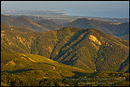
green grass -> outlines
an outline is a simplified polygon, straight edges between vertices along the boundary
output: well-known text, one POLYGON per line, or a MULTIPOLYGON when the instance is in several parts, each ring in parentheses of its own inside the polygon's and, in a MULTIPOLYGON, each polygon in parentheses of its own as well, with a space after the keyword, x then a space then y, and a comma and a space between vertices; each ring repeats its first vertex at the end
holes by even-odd
MULTIPOLYGON (((79 68, 66 65, 62 64, 59 63, 50 59, 46 58, 42 56, 30 54, 14 53, 7 53, 3 52, 1 54, 3 55, 1 56, 2 62, 2 66, 1 70, 4 71, 11 71, 17 73, 18 71, 18 73, 23 71, 23 73, 25 69, 25 71, 28 70, 26 71, 30 70, 29 71, 35 70, 33 71, 41 70, 43 74, 45 71, 46 73, 51 72, 57 73, 57 75, 60 74, 58 75, 62 74, 64 76, 72 76, 75 74, 73 73, 74 71, 79 72, 86 72, 88 71, 79 68), (53 67, 57 68, 54 71, 53 67), (14 62, 11 62, 12 61, 14 62)), ((52 75, 50 74, 49 74, 50 76, 52 75)))
MULTIPOLYGON (((65 77, 79 76, 81 75, 77 75, 73 72, 85 73, 88 73, 88 71, 75 67, 62 64, 47 58, 45 58, 45 57, 33 54, 27 54, 12 52, 13 53, 2 52, 1 60, 1 68, 2 74, 1 72, 2 78, 1 76, 2 82, 2 86, 6 85, 7 84, 12 85, 15 81, 15 85, 20 85, 19 81, 26 83, 27 86, 31 85, 32 81, 36 82, 37 80, 39 81, 43 79, 61 79, 65 77), (30 84, 27 84, 28 83, 28 79, 30 84), (55 67, 55 69, 52 68, 55 67), (12 61, 14 62, 11 62, 12 61)), ((25 87, 25 84, 24 85, 25 87)))

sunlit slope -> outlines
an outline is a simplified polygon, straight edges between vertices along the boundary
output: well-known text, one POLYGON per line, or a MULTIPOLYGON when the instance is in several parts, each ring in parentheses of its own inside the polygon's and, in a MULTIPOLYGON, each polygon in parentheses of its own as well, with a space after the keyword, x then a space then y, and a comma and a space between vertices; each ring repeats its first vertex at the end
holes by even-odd
POLYGON ((29 77, 30 76, 29 73, 36 76, 32 77, 30 78, 53 78, 68 77, 66 76, 70 77, 76 74, 73 72, 88 73, 89 73, 89 71, 74 67, 59 63, 50 59, 46 58, 42 56, 30 54, 16 53, 12 53, 2 52, 1 55, 2 53, 1 60, 1 71, 3 72, 7 71, 6 72, 15 74, 19 74, 23 75, 27 74, 26 77, 29 77), (35 73, 40 73, 38 74, 35 73))
MULTIPOLYGON (((78 67, 85 69, 87 69, 93 72, 98 71, 117 71, 121 64, 123 62, 128 58, 129 54, 129 48, 128 46, 129 42, 125 40, 120 39, 107 35, 104 33, 94 29, 89 29, 91 30, 84 30, 76 32, 71 38, 68 42, 63 45, 62 46, 58 45, 53 49, 55 49, 52 54, 51 58, 55 60, 63 63, 66 64, 78 67), (56 51, 58 51, 58 55, 57 53, 56 51)), ((65 40, 62 40, 61 43, 64 43, 65 40)), ((60 44, 59 42, 58 44, 60 44)), ((125 73, 125 70, 124 71, 125 73)))
POLYGON ((126 40, 129 40, 129 36, 128 38, 129 34, 129 22, 122 23, 118 25, 113 24, 108 22, 97 20, 92 19, 90 20, 86 18, 81 18, 76 20, 75 20, 69 23, 65 24, 65 26, 74 27, 82 29, 89 29, 93 28, 101 31, 107 33, 105 34, 113 35, 117 37, 119 37, 126 40))
POLYGON ((106 34, 98 30, 94 29, 86 29, 84 30, 76 28, 70 27, 65 27, 55 31, 43 32, 23 32, 8 30, 2 30, 1 33, 1 46, 2 52, 13 52, 28 53, 40 55, 51 59, 59 62, 65 64, 73 66, 87 70, 91 72, 114 71, 129 72, 129 66, 128 68, 129 63, 127 58, 129 58, 129 42, 125 40, 117 38, 114 37, 106 34))

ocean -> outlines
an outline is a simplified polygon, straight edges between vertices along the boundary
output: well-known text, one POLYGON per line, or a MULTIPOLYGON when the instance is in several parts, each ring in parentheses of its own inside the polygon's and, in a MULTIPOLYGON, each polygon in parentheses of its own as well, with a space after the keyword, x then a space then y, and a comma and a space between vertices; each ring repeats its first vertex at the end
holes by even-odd
POLYGON ((4 10, 56 10, 65 12, 67 15, 76 16, 83 16, 98 17, 102 17, 119 18, 129 18, 129 1, 17 1, 19 2, 15 1, 13 1, 9 2, 11 1, 5 2, 7 1, 2 1, 1 5, 1 9, 4 10))

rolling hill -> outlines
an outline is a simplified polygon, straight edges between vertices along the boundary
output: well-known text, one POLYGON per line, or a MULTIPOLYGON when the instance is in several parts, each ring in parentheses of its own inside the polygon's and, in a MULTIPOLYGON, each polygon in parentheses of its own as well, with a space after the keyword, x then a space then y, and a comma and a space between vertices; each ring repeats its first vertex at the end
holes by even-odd
POLYGON ((71 27, 64 27, 57 30, 54 30, 46 32, 35 32, 31 30, 33 29, 23 27, 15 26, 10 27, 4 24, 1 24, 1 80, 1 86, 89 86, 86 84, 78 84, 84 80, 81 79, 90 78, 97 78, 101 77, 110 79, 111 78, 115 78, 126 79, 122 81, 110 80, 112 81, 105 81, 108 82, 112 82, 115 84, 110 84, 109 86, 114 85, 118 86, 129 85, 129 41, 125 40, 108 35, 98 30, 94 29, 82 29, 71 27))
POLYGON ((11 27, 23 27, 32 29, 34 31, 39 32, 43 32, 48 31, 50 30, 45 27, 41 26, 40 25, 36 23, 31 20, 24 17, 20 17, 16 18, 9 16, 1 15, 1 21, 2 23, 11 27))
POLYGON ((128 38, 129 34, 129 22, 122 23, 118 25, 113 24, 111 23, 98 20, 94 20, 94 19, 89 20, 86 18, 81 18, 76 20, 75 20, 69 23, 65 24, 66 25, 64 26, 73 27, 84 29, 91 29, 92 28, 97 29, 101 31, 102 31, 107 34, 116 36, 122 38, 126 40, 129 40, 129 36, 128 38), (126 34, 127 36, 128 37, 125 36, 126 34))
POLYGON ((125 60, 128 61, 129 51, 129 43, 128 41, 113 37, 102 32, 98 30, 92 29, 84 29, 84 30, 76 28, 70 27, 66 27, 59 29, 60 30, 45 32, 24 32, 8 30, 2 30, 1 35, 1 48, 2 52, 13 52, 28 53, 40 55, 51 59, 59 62, 65 64, 73 66, 87 70, 91 71, 89 72, 94 72, 99 71, 97 72, 106 71, 118 71, 127 72, 129 68, 127 64, 127 66, 123 66, 123 68, 120 68, 121 65, 125 60), (119 70, 119 68, 121 69, 123 70, 119 70))
MULTIPOLYGON (((13 53, 9 52, 2 52, 1 55, 2 55, 1 58, 1 80, 2 86, 32 86, 32 83, 34 87, 34 83, 35 82, 39 81, 39 82, 43 80, 44 79, 60 79, 64 77, 68 77, 79 76, 75 73, 87 73, 90 71, 86 71, 82 69, 66 65, 59 63, 50 59, 46 58, 42 56, 30 54, 26 54, 14 52, 13 53), (31 81, 35 81, 33 82, 31 81)), ((63 84, 59 83, 61 84, 59 85, 65 85, 63 84)), ((44 84, 38 83, 42 85, 44 84)), ((37 85, 36 83, 35 85, 37 85)))
POLYGON ((58 24, 52 21, 53 20, 40 19, 35 21, 35 22, 41 26, 48 28, 50 30, 55 30, 61 28, 63 26, 60 24, 58 24))
MULTIPOLYGON (((74 67, 59 63, 50 59, 46 58, 42 56, 31 54, 26 54, 14 52, 2 52, 1 55, 2 53, 1 60, 1 66, 2 66, 1 70, 2 72, 17 73, 21 73, 22 75, 22 72, 26 72, 25 73, 29 71, 36 71, 36 72, 40 70, 41 70, 41 71, 44 75, 42 75, 44 79, 45 78, 61 78, 61 76, 65 77, 69 76, 73 76, 75 74, 72 72, 82 72, 82 73, 84 72, 89 73, 89 71, 86 71, 82 69, 74 67), (50 72, 55 73, 55 75, 51 74, 50 74, 47 76, 46 77, 45 74, 50 73, 52 73, 50 72)), ((40 76, 39 74, 39 78, 43 78, 40 76)))
POLYGON ((29 28, 33 31, 40 32, 44 32, 52 30, 56 30, 63 27, 74 27, 84 29, 89 29, 94 28, 92 29, 97 29, 107 34, 111 35, 127 40, 129 40, 129 22, 127 22, 116 24, 112 23, 99 20, 90 19, 84 18, 80 18, 75 20, 71 22, 65 22, 65 23, 63 22, 64 20, 63 21, 59 20, 51 20, 40 17, 26 16, 17 16, 19 17, 11 16, 1 15, 1 22, 6 25, 12 27, 22 27, 29 28))

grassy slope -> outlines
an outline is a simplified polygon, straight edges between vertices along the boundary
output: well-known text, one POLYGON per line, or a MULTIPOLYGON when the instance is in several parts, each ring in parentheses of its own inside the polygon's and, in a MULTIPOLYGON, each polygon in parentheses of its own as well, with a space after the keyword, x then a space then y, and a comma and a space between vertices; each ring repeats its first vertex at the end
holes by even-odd
MULTIPOLYGON (((21 83, 16 83, 20 81, 26 82, 24 84, 24 86, 29 86, 30 82, 31 82, 33 86, 37 84, 32 83, 38 81, 39 81, 43 79, 61 79, 65 77, 81 76, 79 74, 77 75, 76 73, 86 73, 90 72, 79 68, 66 65, 59 63, 50 59, 46 58, 42 56, 31 54, 15 53, 9 52, 2 52, 1 55, 1 86, 8 86, 12 84, 12 81, 15 81, 15 84, 19 85, 20 87, 21 83), (55 66, 55 70, 54 68, 55 66)), ((62 83, 59 84, 62 85, 62 83)))
MULTIPOLYGON (((55 31, 43 32, 35 33, 37 32, 22 32, 7 30, 2 30, 2 45, 1 45, 3 53, 4 52, 11 52, 15 51, 23 53, 29 53, 36 54, 50 58, 57 61, 65 64, 74 66, 88 70, 91 72, 100 71, 117 71, 120 67, 121 64, 126 60, 129 55, 128 53, 129 51, 129 43, 128 41, 117 38, 104 34, 104 33, 94 29, 87 30, 83 30, 76 28, 68 27, 66 27, 55 31), (99 45, 88 38, 92 35, 103 44, 99 45)), ((124 71, 125 73, 126 69, 125 69, 121 71, 124 71)))
POLYGON ((129 35, 128 34, 129 30, 129 22, 124 23, 117 25, 112 24, 108 22, 101 21, 97 20, 92 20, 94 19, 90 20, 86 19, 88 18, 82 18, 75 20, 65 25, 66 26, 74 27, 84 29, 91 29, 92 28, 97 29, 106 33, 110 35, 113 35, 119 37, 123 39, 127 40, 130 38, 127 36, 127 37, 124 35, 129 35))
MULTIPOLYGON (((93 72, 95 70, 100 71, 109 70, 116 71, 119 67, 122 61, 123 62, 128 56, 129 52, 128 41, 123 40, 121 39, 115 38, 111 36, 105 34, 97 30, 93 29, 89 30, 83 30, 76 33, 73 36, 66 44, 63 44, 61 47, 60 45, 56 46, 55 51, 59 50, 59 52, 56 56, 56 52, 53 52, 52 59, 56 60, 65 64, 71 65, 82 68, 87 69, 88 69, 93 72), (96 36, 96 37, 100 42, 101 40, 102 45, 100 46, 89 39, 90 34, 91 35, 96 36), (116 64, 113 63, 117 62, 116 63, 116 64), (112 44, 112 48, 111 46, 112 44), (111 69, 110 67, 111 65, 111 69)), ((63 43, 66 40, 61 40, 61 42, 57 44, 63 43)))
POLYGON ((40 32, 49 31, 49 29, 45 27, 41 26, 40 25, 36 23, 31 20, 24 17, 12 18, 14 17, 9 16, 1 15, 1 22, 6 25, 13 27, 20 27, 18 26, 23 27, 30 28, 34 31, 40 32))
MULTIPOLYGON (((32 54, 28 54, 9 52, 10 53, 6 52, 2 52, 1 55, 2 55, 1 58, 1 72, 2 70, 1 76, 1 80, 2 84, 1 84, 2 86, 11 85, 11 84, 12 83, 7 81, 12 81, 16 79, 16 81, 23 80, 21 81, 25 81, 30 80, 28 81, 36 80, 41 81, 39 80, 46 79, 51 79, 55 78, 54 79, 58 78, 58 79, 66 77, 80 76, 75 73, 89 73, 89 71, 85 70, 79 68, 66 65, 59 63, 50 59, 46 58, 42 56, 32 54), (55 66, 55 70, 54 68, 55 66)), ((19 82, 18 85, 20 85, 19 82)))
MULTIPOLYGON (((34 32, 30 32, 28 29, 28 32, 23 32, 27 30, 25 29, 24 29, 20 32, 19 29, 14 27, 15 30, 10 30, 12 29, 4 25, 1 26, 2 29, 1 34, 1 41, 2 45, 1 46, 2 50, 1 57, 2 83, 0 83, 4 86, 7 85, 11 85, 11 81, 15 81, 16 85, 18 80, 23 81, 26 83, 29 83, 25 81, 29 81, 34 85, 33 80, 39 80, 53 78, 71 77, 75 77, 86 76, 91 77, 91 74, 85 74, 89 72, 94 72, 95 72, 95 68, 98 71, 114 71, 113 73, 110 73, 113 75, 117 77, 121 76, 121 78, 125 78, 122 76, 128 76, 124 73, 114 74, 114 72, 116 71, 125 72, 129 72, 128 51, 129 53, 129 42, 125 40, 120 39, 104 34, 104 33, 94 29, 87 30, 83 30, 76 28, 70 28, 70 27, 59 29, 59 30, 40 33, 34 32), (89 39, 90 35, 96 36, 96 37, 100 42, 101 40, 102 45, 99 45, 89 39), (51 60, 52 59, 57 60, 57 61, 62 62, 61 63, 51 60), (73 65, 71 66, 67 66, 69 65, 73 65), (75 67, 71 67, 73 66, 77 66, 75 67), (52 68, 56 67, 56 69, 52 68), (16 53, 19 52, 21 53, 16 53), (34 54, 29 54, 32 53, 34 54), (38 56, 41 55, 43 56, 38 56), (78 67, 80 68, 75 68, 78 67), (2 72, 5 71, 7 72, 2 72)), ((109 75, 105 75, 110 72, 108 72, 99 74, 95 75, 98 77, 112 77, 109 75)), ((118 85, 128 85, 128 81, 124 81, 120 84, 119 80, 114 82, 118 85)), ((70 83, 75 84, 75 81, 70 83)), ((65 86, 62 82, 61 84, 65 86)), ((20 85, 19 82, 18 85, 20 85)), ((93 73, 92 74, 94 77, 93 73)))
MULTIPOLYGON (((66 65, 62 64, 59 63, 50 59, 46 58, 42 56, 31 54, 16 53, 12 53, 2 52, 1 55, 2 53, 1 60, 1 67, 2 65, 1 71, 6 71, 12 73, 19 73, 21 74, 25 72, 26 74, 26 72, 30 72, 34 73, 35 71, 38 72, 36 71, 40 72, 40 75, 41 73, 44 79, 45 75, 48 79, 49 77, 52 78, 56 77, 58 78, 62 76, 64 77, 68 76, 72 76, 75 74, 72 72, 88 72, 82 69, 66 65), (49 76, 46 76, 47 73, 49 76), (52 68, 56 67, 55 68, 55 69, 52 68), (49 72, 50 74, 48 74, 49 72)), ((40 79, 40 76, 39 77, 40 79)))

